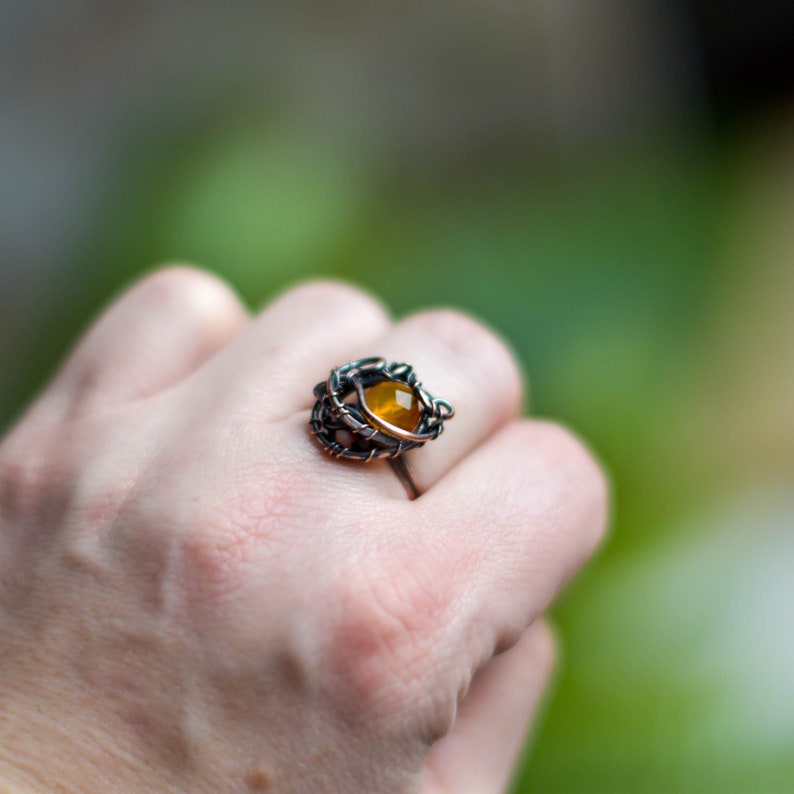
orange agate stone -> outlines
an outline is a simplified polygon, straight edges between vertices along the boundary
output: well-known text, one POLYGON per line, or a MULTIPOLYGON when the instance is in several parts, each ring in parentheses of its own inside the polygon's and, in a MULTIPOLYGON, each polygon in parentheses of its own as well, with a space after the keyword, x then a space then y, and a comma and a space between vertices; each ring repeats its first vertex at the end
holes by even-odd
POLYGON ((412 388, 402 383, 390 381, 383 381, 368 387, 365 391, 366 401, 371 412, 384 421, 405 431, 414 432, 419 425, 421 418, 421 410, 419 402, 412 388))

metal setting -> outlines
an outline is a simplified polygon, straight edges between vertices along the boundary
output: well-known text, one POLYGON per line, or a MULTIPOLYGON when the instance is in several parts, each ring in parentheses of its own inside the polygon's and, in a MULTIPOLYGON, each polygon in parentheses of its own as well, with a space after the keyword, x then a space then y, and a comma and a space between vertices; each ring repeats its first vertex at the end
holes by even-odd
POLYGON ((413 481, 404 453, 438 437, 444 428, 444 421, 454 416, 454 409, 447 400, 432 397, 421 385, 412 367, 404 363, 387 364, 383 358, 373 357, 352 361, 332 370, 327 380, 317 384, 313 390, 317 400, 311 413, 310 424, 313 433, 325 449, 333 456, 366 462, 386 457, 405 486, 411 499, 421 494, 413 481), (367 402, 366 389, 385 381, 397 382, 410 388, 419 405, 420 417, 418 425, 412 430, 397 427, 372 411, 367 402))

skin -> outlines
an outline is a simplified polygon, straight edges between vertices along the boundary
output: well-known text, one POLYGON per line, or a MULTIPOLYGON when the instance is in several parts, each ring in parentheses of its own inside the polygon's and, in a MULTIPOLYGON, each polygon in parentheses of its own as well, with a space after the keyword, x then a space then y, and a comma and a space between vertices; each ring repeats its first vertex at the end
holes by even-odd
POLYGON ((252 318, 226 284, 201 271, 179 266, 154 273, 119 298, 92 327, 43 394, 0 444, 0 792, 211 792, 488 794, 503 791, 552 663, 552 636, 539 618, 555 594, 592 551, 604 531, 607 498, 604 478, 588 451, 565 428, 518 417, 523 392, 519 370, 505 343, 480 323, 455 311, 428 311, 394 322, 375 299, 349 286, 320 281, 293 288, 252 318), (413 364, 431 393, 451 399, 458 412, 439 439, 410 455, 423 496, 411 502, 387 465, 337 461, 320 451, 307 428, 313 386, 335 365, 373 353, 413 364))

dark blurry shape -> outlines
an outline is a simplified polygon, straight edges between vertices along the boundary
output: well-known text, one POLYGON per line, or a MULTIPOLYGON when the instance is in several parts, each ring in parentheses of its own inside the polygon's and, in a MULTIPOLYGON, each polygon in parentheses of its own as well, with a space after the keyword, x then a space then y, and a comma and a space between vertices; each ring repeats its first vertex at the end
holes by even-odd
POLYGON ((699 41, 710 104, 717 120, 723 123, 730 123, 794 98, 794 3, 789 0, 763 0, 756 2, 741 0, 690 0, 696 31, 699 41))
POLYGON ((444 192, 471 189, 481 179, 505 193, 506 181, 530 184, 541 171, 553 183, 557 172, 582 173, 580 159, 673 137, 701 123, 699 85, 684 14, 655 0, 506 0, 491 4, 470 0, 392 5, 312 0, 197 4, 182 0, 164 4, 87 0, 74 8, 39 0, 23 4, 0 0, 0 319, 0 370, 14 365, 15 377, 0 383, 0 418, 8 415, 57 357, 55 349, 32 368, 18 361, 16 339, 25 338, 27 348, 51 349, 51 339, 73 337, 76 323, 140 269, 163 259, 191 259, 225 272, 254 301, 285 280, 334 269, 357 249, 383 199, 415 205, 432 194, 445 206, 444 192))

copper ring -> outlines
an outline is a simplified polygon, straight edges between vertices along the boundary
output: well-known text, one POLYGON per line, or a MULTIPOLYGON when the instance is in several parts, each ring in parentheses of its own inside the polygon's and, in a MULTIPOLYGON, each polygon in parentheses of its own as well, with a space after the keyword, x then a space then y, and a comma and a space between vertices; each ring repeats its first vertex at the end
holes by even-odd
POLYGON ((313 434, 327 451, 335 457, 368 462, 382 458, 387 459, 405 487, 411 500, 421 495, 403 454, 438 437, 444 428, 444 421, 454 416, 454 408, 447 400, 435 398, 423 388, 411 365, 403 363, 388 364, 381 356, 351 361, 332 370, 326 380, 317 384, 314 389, 316 400, 309 422, 313 434))

